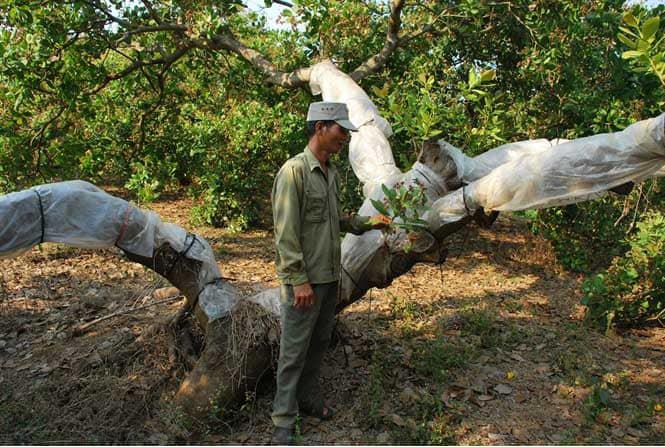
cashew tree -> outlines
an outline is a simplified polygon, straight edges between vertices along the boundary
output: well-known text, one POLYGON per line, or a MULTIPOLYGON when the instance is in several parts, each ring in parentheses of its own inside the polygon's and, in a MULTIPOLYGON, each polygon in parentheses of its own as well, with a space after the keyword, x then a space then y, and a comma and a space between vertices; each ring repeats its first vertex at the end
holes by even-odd
MULTIPOLYGON (((132 172, 126 184, 146 201, 157 193, 160 180, 147 174, 153 168, 182 186, 205 185, 200 191, 214 203, 231 209, 241 196, 258 196, 269 184, 269 168, 302 147, 303 139, 292 138, 301 122, 303 106, 315 95, 348 104, 351 119, 360 130, 351 140, 348 161, 362 190, 360 214, 373 214, 378 206, 415 192, 425 198, 420 228, 398 227, 389 233, 373 231, 361 236, 347 235, 342 244, 342 291, 339 310, 359 299, 372 287, 386 287, 418 262, 444 262, 447 236, 474 219, 488 226, 497 215, 485 216, 482 193, 467 203, 465 185, 489 176, 494 170, 515 160, 497 156, 478 177, 469 176, 454 148, 431 139, 441 135, 434 128, 445 120, 431 121, 438 104, 425 105, 411 121, 403 119, 417 99, 385 100, 394 128, 360 84, 367 83, 376 98, 386 98, 387 85, 373 85, 371 80, 412 49, 425 58, 439 56, 430 46, 435 39, 466 39, 465 31, 476 25, 491 29, 499 11, 512 21, 507 45, 475 69, 486 48, 473 42, 474 52, 454 51, 444 73, 454 73, 463 61, 472 64, 468 79, 454 87, 462 93, 443 105, 455 115, 480 115, 498 107, 483 85, 495 80, 495 69, 518 66, 515 56, 517 42, 525 40, 540 48, 543 44, 523 15, 549 15, 538 6, 465 2, 422 1, 354 2, 314 0, 264 2, 268 6, 285 8, 281 15, 284 29, 266 29, 264 21, 239 1, 74 0, 70 1, 11 0, 0 5, 0 67, 2 116, 0 188, 9 192, 39 180, 82 177, 103 180, 132 172), (396 162, 389 140, 394 131, 402 138, 405 133, 416 134, 413 154, 396 162), (262 121, 245 119, 258 109, 292 118, 277 129, 262 129, 262 121), (268 143, 239 139, 236 130, 245 127, 271 137, 268 143), (269 159, 273 165, 247 179, 247 167, 269 159), (239 149, 235 152, 201 150, 217 141, 239 149), (183 98, 200 94, 201 107, 181 107, 183 98), (220 175, 200 169, 211 160, 221 168, 220 175), (257 107, 251 96, 267 95, 271 99, 257 107), (181 120, 188 122, 187 132, 181 132, 181 120), (283 139, 293 148, 283 150, 283 139), (218 109, 222 97, 227 109, 218 109)), ((181 386, 176 399, 192 414, 206 413, 213 402, 223 406, 236 401, 270 367, 278 340, 278 292, 270 289, 251 297, 243 297, 214 273, 216 268, 185 251, 190 245, 204 251, 206 244, 182 231, 171 239, 155 239, 149 253, 120 247, 129 259, 155 269, 183 291, 206 333, 206 344, 198 362, 181 386)), ((498 153, 530 156, 557 146, 558 142, 536 140, 497 148, 498 153)), ((658 172, 658 153, 647 170, 624 176, 592 192, 596 193, 658 172)), ((488 121, 486 150, 506 141, 488 121)), ((417 78, 426 103, 434 77, 420 73, 417 78)), ((130 228, 140 233, 141 225, 129 226, 120 218, 113 230, 118 238, 130 228)), ((202 209, 203 217, 215 223, 231 223, 232 213, 215 220, 202 209)), ((612 2, 599 2, 598 11, 621 8, 612 2)), ((484 129, 472 128, 476 136, 484 129)))

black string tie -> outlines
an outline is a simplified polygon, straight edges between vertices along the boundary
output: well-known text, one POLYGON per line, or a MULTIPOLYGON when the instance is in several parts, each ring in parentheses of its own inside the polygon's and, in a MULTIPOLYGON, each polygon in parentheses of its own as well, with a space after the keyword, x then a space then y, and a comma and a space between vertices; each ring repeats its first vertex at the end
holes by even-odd
POLYGON ((464 206, 468 216, 473 214, 469 208, 466 201, 465 194, 464 186, 462 186, 462 197, 464 206))
POLYGON ((43 204, 41 196, 38 190, 37 189, 33 189, 33 190, 37 196, 38 200, 40 214, 41 220, 41 233, 40 240, 39 244, 42 244, 44 242, 45 230, 45 222, 43 204))
POLYGON ((169 267, 167 271, 165 276, 168 277, 172 272, 178 262, 185 256, 186 256, 189 251, 197 240, 197 239, 196 235, 192 234, 191 235, 192 239, 189 245, 188 245, 186 249, 179 253, 169 267))

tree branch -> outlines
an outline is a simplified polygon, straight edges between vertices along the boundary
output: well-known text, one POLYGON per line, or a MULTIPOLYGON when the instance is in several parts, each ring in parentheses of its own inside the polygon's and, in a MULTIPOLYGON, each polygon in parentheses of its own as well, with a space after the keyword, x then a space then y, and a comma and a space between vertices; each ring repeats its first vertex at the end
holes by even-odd
POLYGON ((443 18, 449 18, 468 19, 468 17, 464 15, 456 14, 447 14, 445 9, 444 11, 437 15, 435 19, 430 22, 423 25, 417 30, 410 33, 399 38, 399 46, 403 46, 410 41, 419 37, 425 34, 437 34, 434 26, 437 22, 443 18))
POLYGON ((121 25, 126 28, 131 28, 131 23, 114 15, 96 1, 92 0, 84 0, 84 2, 95 9, 99 10, 101 12, 105 15, 111 20, 121 25))
POLYGON ((102 83, 90 92, 90 94, 95 94, 102 90, 111 82, 125 77, 137 70, 141 69, 146 66, 163 65, 166 69, 186 54, 190 50, 196 46, 193 41, 189 41, 184 45, 172 53, 163 57, 147 61, 137 60, 123 70, 115 74, 107 75, 102 83))
MULTIPOLYGON (((246 46, 229 34, 223 35, 219 34, 208 40, 198 41, 197 45, 199 48, 217 51, 226 50, 236 54, 260 70, 268 76, 266 82, 289 89, 306 87, 309 81, 311 67, 300 68, 289 73, 282 72, 269 61, 259 52, 246 46)), ((404 0, 392 0, 386 41, 381 51, 353 71, 350 75, 356 82, 366 76, 378 72, 385 64, 390 56, 398 46, 400 42, 398 34, 401 26, 401 13, 404 6, 404 0)))
POLYGON ((35 146, 37 149, 37 154, 35 162, 35 171, 38 172, 44 177, 41 167, 42 150, 46 131, 67 109, 67 105, 62 105, 56 113, 43 124, 35 135, 31 138, 30 142, 30 146, 34 148, 35 146), (37 145, 34 144, 37 139, 37 145))
POLYGON ((382 69, 385 65, 388 59, 397 48, 400 42, 399 37, 399 32, 401 25, 401 13, 404 6, 404 0, 391 0, 391 11, 389 19, 388 28, 386 35, 386 40, 382 49, 377 54, 373 56, 354 70, 350 75, 353 80, 357 82, 367 76, 375 73, 382 69))
POLYGON ((309 81, 311 67, 299 68, 289 73, 285 73, 279 70, 259 52, 243 44, 230 35, 225 35, 217 34, 210 40, 200 41, 195 41, 198 48, 217 51, 222 50, 226 50, 234 53, 241 57, 260 70, 268 76, 265 82, 281 86, 287 89, 305 87, 309 81))
MULTIPOLYGON (((284 72, 280 70, 261 53, 243 44, 231 34, 216 34, 211 38, 192 39, 171 55, 149 61, 136 60, 121 72, 107 76, 104 80, 92 93, 97 93, 113 81, 122 78, 143 67, 151 65, 163 65, 168 67, 178 60, 192 48, 197 48, 210 51, 226 50, 235 54, 248 62, 267 76, 265 82, 288 89, 307 87, 312 67, 303 67, 290 72, 284 72)), ((401 41, 399 34, 401 23, 401 14, 405 4, 405 0, 391 0, 391 6, 385 42, 383 47, 378 53, 356 68, 350 75, 356 82, 368 75, 378 72, 383 68, 389 58, 399 45, 425 32, 431 32, 433 28, 432 23, 425 26, 415 35, 411 35, 401 41)), ((155 26, 137 26, 115 16, 100 6, 96 0, 86 0, 86 2, 104 13, 112 20, 120 24, 127 29, 123 36, 135 34, 166 31, 176 33, 184 33, 189 29, 186 25, 171 23, 159 23, 155 26)), ((285 1, 277 1, 273 2, 289 7, 293 6, 285 1)), ((143 1, 149 10, 150 1, 143 1)))
POLYGON ((135 27, 123 33, 123 38, 127 37, 127 36, 136 34, 156 32, 164 31, 175 32, 184 32, 188 30, 188 27, 184 25, 167 23, 163 23, 155 26, 141 26, 135 27))

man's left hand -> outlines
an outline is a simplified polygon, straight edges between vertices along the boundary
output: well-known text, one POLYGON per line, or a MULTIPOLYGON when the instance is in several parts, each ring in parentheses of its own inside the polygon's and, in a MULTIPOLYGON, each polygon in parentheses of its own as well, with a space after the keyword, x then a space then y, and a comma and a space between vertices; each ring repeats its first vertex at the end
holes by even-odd
POLYGON ((372 227, 372 229, 383 229, 389 226, 392 221, 389 217, 382 214, 376 214, 370 218, 368 222, 372 227))

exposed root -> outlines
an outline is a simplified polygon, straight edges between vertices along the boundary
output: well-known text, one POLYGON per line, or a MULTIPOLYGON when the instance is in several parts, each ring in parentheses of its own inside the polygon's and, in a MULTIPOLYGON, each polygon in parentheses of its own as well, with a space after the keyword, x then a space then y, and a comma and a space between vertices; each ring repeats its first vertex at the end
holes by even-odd
POLYGON ((272 367, 276 358, 275 352, 280 332, 278 320, 261 307, 249 301, 241 300, 230 316, 211 322, 207 327, 205 347, 197 363, 181 386, 176 397, 177 402, 184 408, 187 413, 195 417, 203 418, 216 408, 225 409, 244 398, 246 392, 251 392, 262 375, 272 367))

